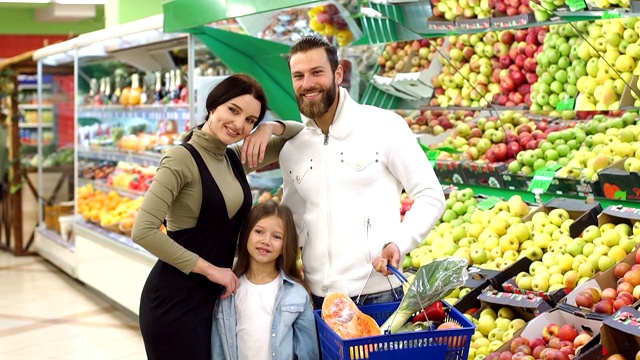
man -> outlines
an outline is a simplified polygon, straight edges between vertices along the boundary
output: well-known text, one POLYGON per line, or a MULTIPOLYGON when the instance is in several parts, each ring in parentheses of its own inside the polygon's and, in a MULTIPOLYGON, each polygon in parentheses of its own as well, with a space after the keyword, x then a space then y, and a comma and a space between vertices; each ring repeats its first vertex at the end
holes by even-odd
POLYGON ((365 304, 388 302, 402 298, 401 283, 386 269, 387 263, 398 268, 401 256, 417 246, 440 217, 445 207, 443 191, 427 158, 404 120, 393 112, 359 104, 350 97, 346 89, 339 86, 343 79, 343 70, 339 63, 336 49, 318 37, 304 37, 291 48, 289 63, 295 94, 305 127, 297 136, 287 142, 280 154, 280 164, 284 179, 284 193, 282 203, 290 207, 294 214, 302 248, 305 277, 309 283, 316 307, 320 307, 325 296, 332 292, 343 292, 365 304), (404 222, 400 222, 399 201, 403 188, 414 201, 411 210, 405 215, 404 222), (378 272, 372 272, 372 265, 378 272))

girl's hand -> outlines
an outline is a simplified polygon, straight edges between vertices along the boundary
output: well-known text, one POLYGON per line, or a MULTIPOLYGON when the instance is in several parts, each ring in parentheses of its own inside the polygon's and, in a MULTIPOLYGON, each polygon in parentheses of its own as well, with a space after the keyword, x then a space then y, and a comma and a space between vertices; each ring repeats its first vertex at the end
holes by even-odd
POLYGON ((225 287, 226 291, 221 297, 221 299, 227 298, 233 293, 235 293, 238 287, 238 279, 231 269, 216 267, 205 260, 201 258, 199 258, 192 272, 204 275, 209 280, 225 287))
POLYGON ((244 165, 248 161, 249 168, 255 168, 264 160, 264 156, 268 142, 270 141, 272 134, 281 135, 284 131, 284 125, 278 122, 266 122, 259 125, 254 132, 247 136, 244 140, 241 152, 241 160, 244 165))

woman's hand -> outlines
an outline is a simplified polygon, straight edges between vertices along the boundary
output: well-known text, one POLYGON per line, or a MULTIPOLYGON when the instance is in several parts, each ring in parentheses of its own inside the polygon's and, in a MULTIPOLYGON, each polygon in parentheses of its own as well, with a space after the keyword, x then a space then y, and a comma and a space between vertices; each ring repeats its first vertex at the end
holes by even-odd
POLYGON ((231 294, 235 293, 238 287, 238 279, 231 269, 217 267, 200 258, 192 271, 203 275, 209 280, 222 286, 226 289, 225 293, 221 297, 221 299, 228 298, 231 294))
POLYGON ((247 136, 244 140, 241 152, 241 160, 244 165, 248 161, 249 168, 255 168, 264 160, 264 156, 266 149, 266 147, 272 135, 281 135, 284 131, 284 125, 279 122, 273 122, 265 122, 259 125, 254 132, 247 136))

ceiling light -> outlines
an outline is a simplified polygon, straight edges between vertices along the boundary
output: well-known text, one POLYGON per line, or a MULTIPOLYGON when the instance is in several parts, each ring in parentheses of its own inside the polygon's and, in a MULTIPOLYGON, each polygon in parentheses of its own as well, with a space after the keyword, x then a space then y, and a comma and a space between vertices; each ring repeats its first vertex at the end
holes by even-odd
POLYGON ((106 4, 107 0, 55 0, 56 3, 66 5, 102 5, 106 4))

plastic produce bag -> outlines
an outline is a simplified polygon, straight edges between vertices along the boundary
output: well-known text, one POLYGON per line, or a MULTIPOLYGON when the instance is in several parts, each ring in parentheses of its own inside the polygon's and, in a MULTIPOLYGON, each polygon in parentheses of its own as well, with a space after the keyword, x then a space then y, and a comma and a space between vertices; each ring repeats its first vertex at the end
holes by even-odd
POLYGON ((467 266, 469 260, 453 257, 437 259, 420 267, 417 272, 414 278, 398 308, 381 327, 382 332, 387 332, 396 333, 410 318, 415 313, 420 311, 433 303, 442 299, 452 290, 461 286, 465 283, 468 277, 467 266))

